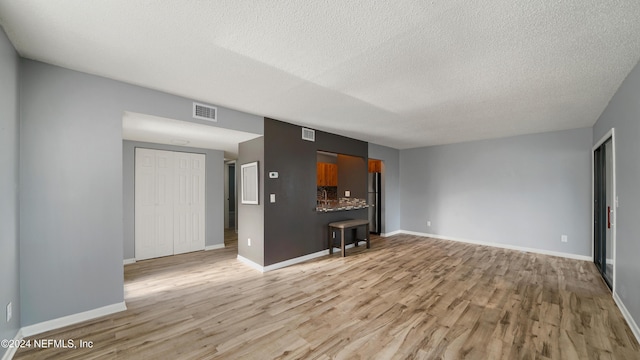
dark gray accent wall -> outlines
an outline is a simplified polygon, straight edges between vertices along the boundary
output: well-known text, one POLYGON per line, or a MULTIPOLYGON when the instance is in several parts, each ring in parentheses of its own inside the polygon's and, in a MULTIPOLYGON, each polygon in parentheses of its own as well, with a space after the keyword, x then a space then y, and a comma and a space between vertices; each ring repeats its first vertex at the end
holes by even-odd
POLYGON ((337 156, 334 156, 321 153, 318 153, 317 158, 317 162, 322 162, 326 163, 337 164, 337 156))
POLYGON ((392 233, 401 229, 400 224, 400 150, 371 143, 369 143, 369 158, 373 159, 382 160, 383 164, 383 171, 381 177, 381 181, 382 195, 381 199, 382 203, 382 210, 381 233, 392 233))
POLYGON ((205 246, 224 245, 224 151, 141 142, 125 141, 123 143, 123 174, 124 230, 123 259, 135 259, 135 199, 134 195, 135 183, 135 148, 142 148, 204 154, 206 158, 205 209, 205 246))
POLYGON ((636 65, 619 88, 594 126, 594 130, 592 142, 594 146, 611 128, 615 128, 616 182, 616 190, 619 201, 619 206, 616 213, 616 239, 615 290, 636 323, 640 325, 640 262, 637 258, 640 254, 640 191, 640 65, 636 65))
POLYGON ((352 194, 366 193, 368 143, 316 130, 316 141, 312 142, 301 139, 301 127, 272 119, 265 119, 265 141, 264 146, 266 173, 276 171, 280 174, 278 179, 265 179, 264 192, 261 197, 265 201, 264 214, 265 238, 264 261, 265 266, 321 251, 327 249, 328 222, 350 219, 367 219, 368 213, 367 209, 332 213, 319 213, 315 212, 316 202, 316 163, 318 150, 360 157, 363 163, 362 167, 342 169, 338 164, 339 177, 349 177, 351 180, 362 184, 362 189, 351 188, 352 194), (276 203, 267 202, 271 193, 276 194, 276 203))
MULTIPOLYGON (((21 68, 20 191, 20 281, 22 326, 29 325, 117 303, 123 302, 123 165, 122 118, 125 111, 135 112, 187 121, 191 121, 192 100, 120 82, 23 59, 21 68)), ((219 107, 219 119, 215 126, 261 134, 263 129, 262 118, 219 107)))
POLYGON ((350 191, 350 197, 353 198, 367 199, 367 177, 360 176, 363 173, 368 173, 368 162, 366 157, 359 157, 339 154, 337 158, 338 178, 338 198, 346 197, 345 191, 350 191))
POLYGON ((404 150, 400 152, 401 223, 402 229, 450 237, 587 256, 591 256, 591 207, 591 161, 590 154, 592 134, 591 128, 579 129, 449 145, 404 150), (568 243, 560 242, 562 234, 568 235, 568 243), (431 226, 426 226, 429 219, 431 226))
POLYGON ((236 174, 238 213, 237 215, 238 221, 237 227, 238 231, 238 254, 243 257, 259 265, 264 266, 265 233, 265 220, 264 216, 265 202, 265 175, 264 137, 260 137, 239 144, 239 154, 236 164, 236 174), (242 174, 241 169, 242 165, 254 162, 258 161, 259 181, 259 204, 241 204, 242 193, 241 180, 242 174), (249 245, 249 239, 251 239, 251 245, 249 245))
MULTIPOLYGON (((19 182, 19 71, 19 58, 12 45, 0 27, 0 194, 0 339, 13 339, 17 333, 20 326, 19 262, 19 204, 18 200, 19 182), (13 303, 13 317, 10 322, 6 322, 6 307, 9 302, 13 303)), ((0 358, 7 350, 0 347, 0 358)))

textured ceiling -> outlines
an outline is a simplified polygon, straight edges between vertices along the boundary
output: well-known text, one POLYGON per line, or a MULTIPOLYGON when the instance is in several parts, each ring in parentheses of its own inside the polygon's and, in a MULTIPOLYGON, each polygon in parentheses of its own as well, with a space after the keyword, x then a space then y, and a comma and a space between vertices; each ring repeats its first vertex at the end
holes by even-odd
POLYGON ((529 0, 337 1, 263 1, 223 0, 219 1, 45 0, 0 0, 0 22, 19 53, 24 57, 152 88, 210 103, 336 133, 397 148, 405 148, 592 126, 627 74, 640 59, 640 0, 529 0))

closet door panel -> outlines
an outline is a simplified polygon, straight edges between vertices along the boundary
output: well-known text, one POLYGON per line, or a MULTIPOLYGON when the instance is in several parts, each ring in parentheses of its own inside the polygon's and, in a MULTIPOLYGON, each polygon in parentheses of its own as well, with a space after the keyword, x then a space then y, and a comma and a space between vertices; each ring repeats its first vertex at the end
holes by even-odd
POLYGON ((140 260, 205 249, 205 155, 149 149, 136 149, 135 188, 135 243, 136 259, 140 260))

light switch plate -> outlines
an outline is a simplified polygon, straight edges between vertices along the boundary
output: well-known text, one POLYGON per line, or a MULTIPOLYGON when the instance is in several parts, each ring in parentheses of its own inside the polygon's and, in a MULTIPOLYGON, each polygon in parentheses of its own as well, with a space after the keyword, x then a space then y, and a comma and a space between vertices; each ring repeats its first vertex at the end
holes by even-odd
POLYGON ((270 194, 270 201, 271 203, 275 203, 276 201, 276 195, 274 194, 270 194))
POLYGON ((6 310, 6 321, 9 322, 12 318, 12 304, 10 301, 7 305, 6 310))
POLYGON ((350 192, 351 191, 347 190, 345 192, 345 197, 350 197, 350 192))

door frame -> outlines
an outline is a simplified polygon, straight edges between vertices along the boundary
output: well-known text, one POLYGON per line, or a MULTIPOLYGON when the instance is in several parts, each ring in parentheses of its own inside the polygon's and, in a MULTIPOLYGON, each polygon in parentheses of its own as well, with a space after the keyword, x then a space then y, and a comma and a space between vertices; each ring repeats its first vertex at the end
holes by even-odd
POLYGON ((611 232, 614 268, 612 276, 612 294, 615 294, 617 273, 616 268, 617 263, 616 258, 616 244, 617 222, 618 198, 616 187, 616 155, 615 128, 611 128, 592 148, 591 153, 591 178, 592 182, 591 201, 591 218, 590 223, 591 230, 592 262, 595 262, 595 236, 594 225, 595 209, 594 205, 595 199, 595 168, 594 155, 596 150, 603 144, 611 138, 612 158, 612 185, 613 219, 611 232))

